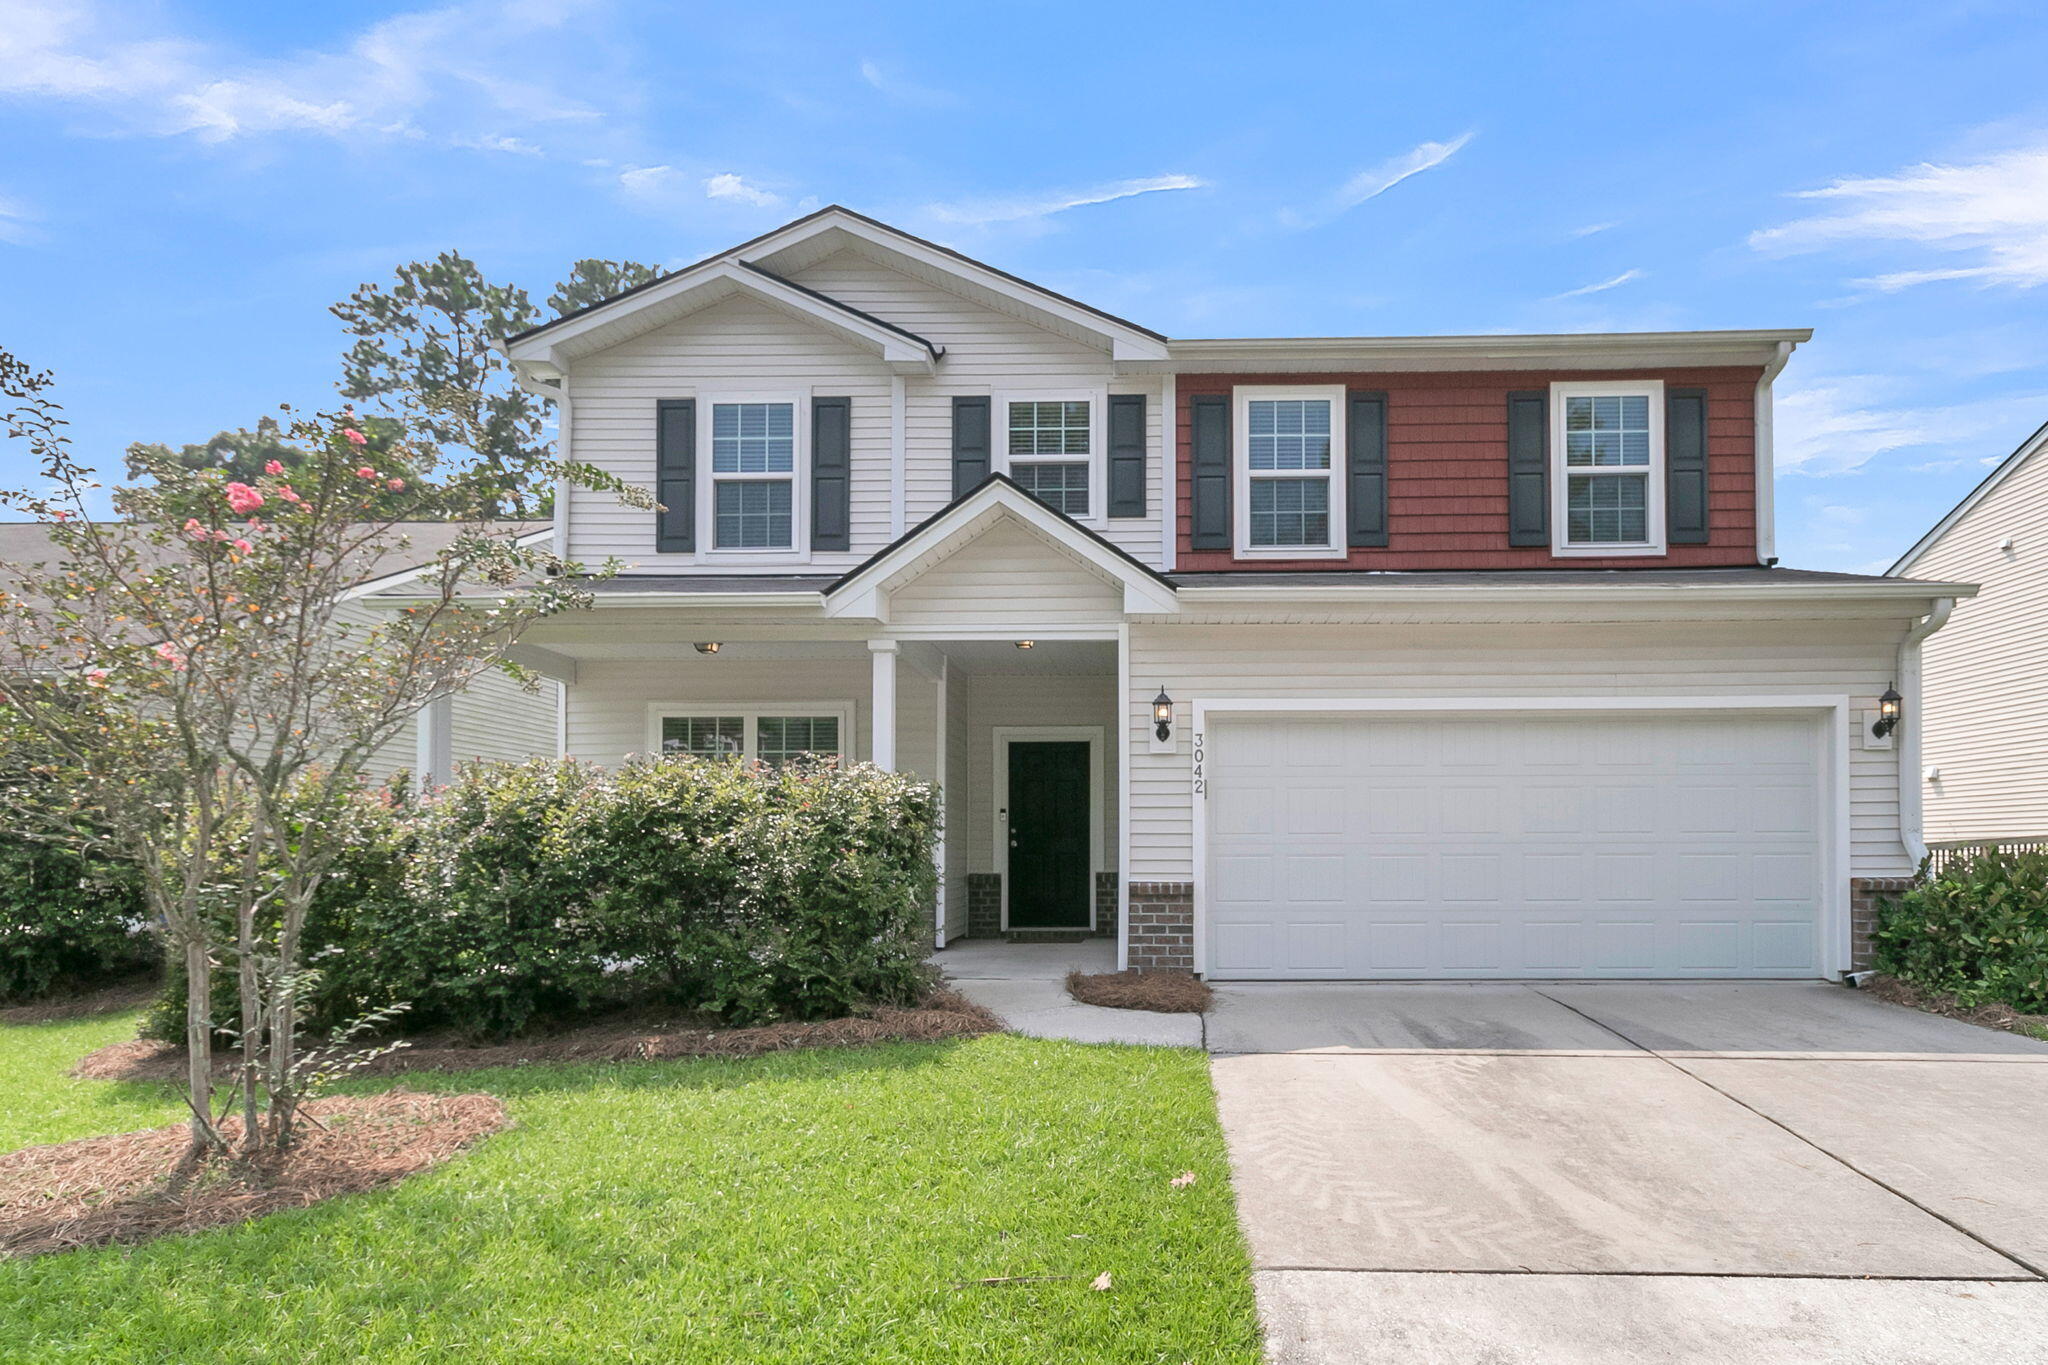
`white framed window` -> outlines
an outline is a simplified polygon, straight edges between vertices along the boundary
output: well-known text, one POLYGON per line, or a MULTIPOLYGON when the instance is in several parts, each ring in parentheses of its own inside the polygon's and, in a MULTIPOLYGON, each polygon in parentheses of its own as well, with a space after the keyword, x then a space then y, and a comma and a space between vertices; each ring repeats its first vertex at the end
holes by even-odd
POLYGON ((850 755, 852 738, 852 704, 847 702, 739 703, 691 703, 654 703, 648 711, 648 747, 651 752, 713 758, 730 758, 778 766, 801 757, 840 758, 850 755))
POLYGON ((1664 392, 1662 380, 1619 382, 1581 381, 1552 383, 1550 396, 1551 518, 1553 553, 1560 556, 1618 556, 1663 554, 1666 548, 1664 468, 1664 392))
POLYGON ((1342 452, 1345 448, 1344 391, 1341 387, 1248 386, 1235 389, 1233 478, 1234 558, 1305 559, 1344 557, 1345 501, 1342 452))
POLYGON ((1079 521, 1098 519, 1103 492, 1101 475, 1102 427, 1106 396, 1090 392, 1078 393, 997 395, 994 402, 996 443, 1002 470, 1037 499, 1079 521))
POLYGON ((803 514, 807 484, 809 401, 803 396, 784 394, 709 394, 700 397, 698 445, 703 491, 699 499, 698 543, 712 557, 773 555, 793 559, 806 554, 808 519, 803 514))

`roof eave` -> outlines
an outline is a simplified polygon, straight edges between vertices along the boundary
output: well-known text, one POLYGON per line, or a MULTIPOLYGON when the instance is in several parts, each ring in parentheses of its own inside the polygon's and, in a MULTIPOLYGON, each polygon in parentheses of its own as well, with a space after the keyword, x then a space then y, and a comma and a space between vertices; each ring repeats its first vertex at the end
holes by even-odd
POLYGON ((1225 338, 1171 341, 1163 361, 1131 360, 1121 365, 1128 372, 1219 373, 1266 370, 1302 372, 1348 370, 1389 372, 1470 369, 1637 369, 1682 366, 1765 365, 1812 337, 1811 328, 1672 332, 1376 337, 1225 338))

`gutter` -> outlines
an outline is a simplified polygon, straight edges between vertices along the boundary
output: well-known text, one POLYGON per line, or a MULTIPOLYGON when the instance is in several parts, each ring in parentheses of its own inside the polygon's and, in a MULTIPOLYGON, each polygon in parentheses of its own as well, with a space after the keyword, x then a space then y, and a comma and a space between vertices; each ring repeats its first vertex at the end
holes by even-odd
POLYGON ((1757 558, 1761 564, 1774 565, 1777 557, 1775 542, 1775 468, 1773 383, 1790 359, 1794 343, 1788 340, 1777 342, 1774 358, 1766 365, 1756 385, 1754 404, 1754 452, 1755 470, 1753 487, 1757 530, 1757 558))
POLYGON ((1954 597, 1974 595, 1975 589, 1965 584, 1878 580, 1866 583, 1708 585, 1634 584, 1605 582, 1597 584, 1489 587, 1385 584, 1233 587, 1229 586, 1180 586, 1176 591, 1181 602, 1188 605, 1217 603, 1351 601, 1369 603, 1446 602, 1562 602, 1648 600, 1756 601, 1925 599, 1939 593, 1952 602, 1954 597))
POLYGON ((1953 596, 1935 599, 1931 611, 1908 631, 1897 650, 1897 671, 1900 690, 1911 706, 1912 721, 1904 727, 1905 733, 1898 752, 1897 778, 1901 841, 1916 872, 1929 856, 1922 829, 1924 779, 1921 769, 1921 729, 1925 715, 1922 682, 1921 643, 1947 623, 1957 602, 1953 596))

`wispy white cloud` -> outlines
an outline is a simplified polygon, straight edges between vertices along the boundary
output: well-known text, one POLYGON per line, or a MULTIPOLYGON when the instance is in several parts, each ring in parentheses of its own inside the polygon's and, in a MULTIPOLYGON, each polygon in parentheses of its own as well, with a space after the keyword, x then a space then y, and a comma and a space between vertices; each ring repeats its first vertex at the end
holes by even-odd
POLYGON ((1550 296, 1550 300, 1555 301, 1587 296, 1605 292, 1627 284, 1643 277, 1645 273, 1642 269, 1632 268, 1603 281, 1582 286, 1550 296))
POLYGON ((1581 226, 1570 231, 1567 235, 1573 239, 1579 239, 1607 231, 1618 225, 1614 222, 1599 222, 1581 226))
POLYGON ((755 207, 766 208, 779 206, 783 201, 781 196, 769 190, 750 184, 737 174, 721 173, 707 178, 703 183, 705 195, 711 199, 736 201, 755 207))
POLYGON ((1300 228, 1319 226, 1380 195, 1411 178, 1445 163, 1473 139, 1475 133, 1469 131, 1447 141, 1426 141, 1408 151, 1355 173, 1319 204, 1306 209, 1283 209, 1278 216, 1283 227, 1300 228))
POLYGON ((2012 393, 1978 402, 1930 405, 1897 402, 1897 395, 1908 390, 1905 381, 1874 375, 1848 375, 1780 389, 1774 402, 1775 462, 1781 473, 1827 476, 1857 472, 1874 458, 1896 451, 1926 451, 1931 458, 1917 467, 1944 468, 1985 458, 1988 448, 2002 455, 2013 432, 2031 428, 2048 402, 2048 393, 2012 393))
POLYGON ((6 196, 0 196, 0 241, 18 245, 34 241, 40 235, 33 225, 39 216, 23 202, 6 196))
POLYGON ((399 138, 491 151, 540 150, 504 129, 595 118, 597 110, 531 76, 536 48, 589 5, 583 0, 518 0, 502 5, 473 0, 393 15, 360 29, 343 47, 272 57, 230 51, 173 34, 151 34, 155 11, 123 0, 15 0, 0 31, 0 93, 71 108, 90 118, 93 132, 188 137, 215 143, 273 133, 399 138))
POLYGON ((1171 174, 1159 176, 1121 180, 1083 190, 978 198, 926 206, 925 213, 938 221, 952 225, 977 226, 1041 219, 1076 208, 1145 195, 1205 188, 1209 182, 1193 175, 1171 174))
POLYGON ((919 84, 907 79, 871 59, 863 59, 859 64, 859 73, 864 82, 893 102, 908 105, 926 107, 944 107, 959 104, 959 97, 949 91, 919 84))
POLYGON ((1751 234, 1750 244, 1758 250, 1780 253, 1808 252, 1838 246, 1910 246, 1963 258, 1960 264, 1894 270, 1858 282, 1886 293, 1936 281, 1971 281, 1983 286, 2030 288, 2048 283, 2048 140, 1965 164, 1919 164, 1888 176, 1841 179, 1798 196, 1827 206, 1811 215, 1751 234))

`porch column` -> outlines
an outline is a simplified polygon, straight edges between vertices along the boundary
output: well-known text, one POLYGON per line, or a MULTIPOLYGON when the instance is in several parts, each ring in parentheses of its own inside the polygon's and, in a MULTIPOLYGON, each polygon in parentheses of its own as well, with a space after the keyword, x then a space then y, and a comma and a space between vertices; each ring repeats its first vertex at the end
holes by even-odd
POLYGON ((894 771, 896 767, 897 668, 899 645, 895 640, 869 640, 872 662, 871 733, 871 757, 874 764, 885 771, 894 771))
POLYGON ((445 694, 433 699, 416 713, 415 791, 423 795, 448 784, 452 777, 452 697, 445 694))

